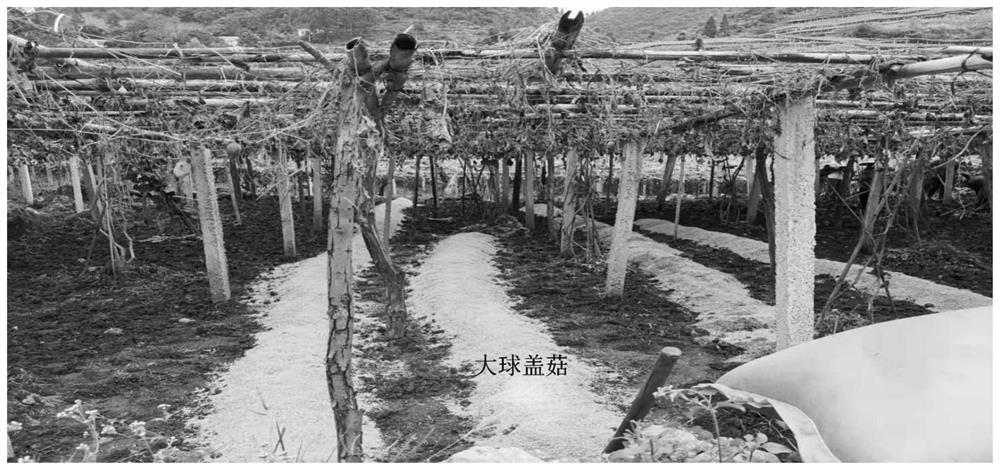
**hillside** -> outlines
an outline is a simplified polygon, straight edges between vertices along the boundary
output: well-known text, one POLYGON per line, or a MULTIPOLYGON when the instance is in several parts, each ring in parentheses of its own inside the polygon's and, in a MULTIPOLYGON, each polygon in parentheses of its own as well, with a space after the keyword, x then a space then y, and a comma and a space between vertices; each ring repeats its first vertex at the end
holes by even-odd
POLYGON ((117 46, 126 46, 136 43, 187 43, 193 38, 206 45, 218 45, 212 36, 239 36, 241 45, 268 45, 298 39, 298 30, 309 30, 307 38, 316 43, 341 43, 355 36, 389 37, 408 28, 424 41, 435 40, 447 41, 456 46, 495 42, 505 31, 536 25, 559 18, 556 8, 65 8, 60 10, 70 15, 72 22, 95 39, 112 38, 123 42, 117 46))
POLYGON ((685 40, 705 35, 703 29, 707 20, 713 16, 716 23, 720 23, 723 15, 727 16, 732 36, 744 37, 779 34, 786 35, 809 36, 825 35, 830 36, 896 39, 906 38, 945 40, 965 40, 978 39, 992 43, 992 11, 986 8, 970 9, 945 8, 798 8, 727 7, 723 8, 610 8, 596 12, 588 18, 588 26, 612 37, 624 44, 677 40, 683 32, 685 40))

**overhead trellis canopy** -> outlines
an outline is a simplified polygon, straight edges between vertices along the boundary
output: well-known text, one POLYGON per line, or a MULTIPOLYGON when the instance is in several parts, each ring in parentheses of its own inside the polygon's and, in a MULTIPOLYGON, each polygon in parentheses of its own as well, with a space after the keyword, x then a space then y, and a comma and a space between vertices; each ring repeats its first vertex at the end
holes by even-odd
MULTIPOLYGON (((433 108, 448 116, 452 135, 480 136, 485 129, 498 138, 506 128, 516 136, 528 129, 537 131, 542 141, 568 135, 568 127, 588 129, 596 141, 615 141, 640 132, 656 140, 724 120, 735 120, 736 126, 716 126, 713 131, 744 133, 747 122, 764 122, 775 99, 786 94, 815 94, 819 122, 874 126, 895 120, 919 133, 930 129, 981 128, 992 123, 992 47, 881 43, 870 40, 834 41, 794 37, 739 41, 728 39, 716 42, 728 50, 690 50, 691 44, 679 42, 660 43, 655 50, 617 47, 587 38, 586 27, 573 31, 566 18, 515 34, 510 41, 482 49, 437 49, 420 47, 400 97, 401 104, 387 119, 388 129, 398 140, 415 129, 412 114, 428 118, 433 108)), ((300 139, 319 134, 323 100, 332 95, 329 75, 317 55, 299 47, 265 48, 146 48, 52 47, 8 34, 8 58, 10 66, 8 130, 39 135, 62 131, 184 142, 236 138, 252 144, 283 136, 300 139)), ((338 61, 345 55, 341 50, 320 51, 325 61, 338 61)), ((387 49, 372 51, 375 59, 386 56, 387 49)))

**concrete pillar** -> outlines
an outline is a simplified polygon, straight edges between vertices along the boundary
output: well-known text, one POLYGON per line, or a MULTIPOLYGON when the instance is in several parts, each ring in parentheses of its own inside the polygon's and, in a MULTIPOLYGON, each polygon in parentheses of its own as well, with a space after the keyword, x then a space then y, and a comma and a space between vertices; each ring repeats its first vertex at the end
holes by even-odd
POLYGON ((80 160, 78 156, 72 156, 68 162, 70 173, 70 177, 73 190, 75 212, 80 213, 86 210, 83 199, 81 183, 80 164, 80 160))
POLYGON ((191 158, 191 170, 190 175, 198 195, 197 206, 201 227, 207 274, 212 301, 217 303, 228 301, 231 295, 223 236, 223 228, 218 203, 216 189, 212 167, 212 159, 210 151, 204 146, 191 158))
POLYGON ((185 204, 189 203, 193 198, 194 189, 193 191, 192 172, 191 165, 186 161, 182 159, 175 164, 173 173, 177 181, 177 186, 180 193, 183 198, 185 204))
POLYGON ((955 171, 957 164, 957 160, 951 160, 946 165, 946 174, 943 191, 943 195, 942 199, 943 203, 949 205, 954 203, 953 191, 954 189, 955 171))
POLYGON ((312 220, 312 229, 314 233, 319 233, 322 227, 323 216, 322 212, 323 204, 322 169, 319 155, 312 155, 310 159, 310 165, 312 168, 312 191, 313 197, 312 220))
POLYGON ((287 156, 283 148, 279 146, 277 151, 278 155, 277 162, 278 167, 277 180, 277 190, 279 203, 283 242, 284 252, 285 256, 296 256, 295 234, 292 203, 290 185, 288 173, 288 165, 287 156))
POLYGON ((631 141, 625 144, 624 153, 624 161, 621 169, 618 193, 618 203, 611 244, 609 251, 605 295, 609 297, 619 297, 623 295, 628 262, 628 242, 632 233, 638 190, 638 181, 641 175, 642 162, 640 145, 636 142, 631 141))
POLYGON ((815 99, 811 97, 784 101, 777 105, 778 120, 781 124, 780 134, 775 138, 775 152, 774 163, 776 271, 776 343, 779 350, 812 340, 814 331, 815 222, 815 201, 814 184, 816 178, 814 140, 815 112, 815 99))
POLYGON ((500 157, 500 206, 506 211, 510 206, 510 167, 507 163, 507 157, 500 157))
POLYGON ((20 184, 23 198, 26 204, 31 205, 34 203, 33 196, 33 192, 31 182, 30 170, 28 164, 20 164, 19 170, 20 184))

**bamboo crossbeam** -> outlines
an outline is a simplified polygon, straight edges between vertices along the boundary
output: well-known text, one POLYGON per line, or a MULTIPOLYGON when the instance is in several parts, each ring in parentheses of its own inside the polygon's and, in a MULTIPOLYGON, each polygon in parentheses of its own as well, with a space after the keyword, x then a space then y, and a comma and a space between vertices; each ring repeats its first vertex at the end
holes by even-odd
POLYGON ((893 65, 885 72, 889 78, 898 80, 926 75, 942 74, 992 69, 992 62, 977 54, 968 54, 959 56, 900 65, 893 65))
POLYGON ((272 81, 218 81, 190 80, 182 82, 168 79, 133 79, 110 83, 103 79, 82 79, 80 80, 38 80, 32 81, 39 89, 58 90, 82 90, 109 91, 113 92, 124 88, 126 93, 136 90, 189 90, 194 91, 217 92, 229 91, 242 92, 286 91, 302 87, 321 89, 327 88, 331 86, 329 82, 314 82, 301 85, 294 82, 272 81))
MULTIPOLYGON (((698 51, 642 51, 622 49, 580 49, 564 51, 564 57, 583 59, 610 59, 652 61, 705 60, 725 62, 770 62, 844 64, 865 64, 882 61, 893 62, 922 60, 921 56, 906 55, 886 56, 871 54, 790 52, 698 51)), ((263 49, 225 48, 58 48, 36 46, 33 51, 39 59, 123 59, 130 58, 156 60, 169 59, 178 59, 195 62, 313 62, 317 59, 309 53, 285 52, 263 49)), ((459 59, 539 59, 539 52, 535 49, 494 50, 486 49, 450 49, 446 50, 424 50, 421 55, 428 58, 459 59)), ((326 53, 325 57, 332 61, 344 58, 344 53, 326 53)), ((15 43, 8 35, 8 43, 15 43)))
POLYGON ((939 52, 943 54, 979 54, 986 58, 992 59, 992 46, 985 47, 965 46, 955 46, 953 45, 942 48, 939 52))
POLYGON ((180 80, 277 80, 300 81, 312 78, 318 79, 319 75, 300 67, 262 68, 253 68, 249 70, 234 66, 200 67, 160 67, 152 66, 120 67, 92 64, 91 65, 74 67, 40 66, 30 72, 31 76, 41 77, 46 76, 58 79, 116 78, 140 78, 155 79, 166 78, 180 80))

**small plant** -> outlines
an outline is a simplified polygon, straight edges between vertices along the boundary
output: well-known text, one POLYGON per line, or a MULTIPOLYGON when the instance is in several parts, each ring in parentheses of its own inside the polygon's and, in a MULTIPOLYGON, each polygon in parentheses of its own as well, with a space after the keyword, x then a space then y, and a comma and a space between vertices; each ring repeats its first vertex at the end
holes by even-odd
MULTIPOLYGON (((82 436, 89 441, 79 444, 68 460, 73 463, 80 452, 79 462, 96 462, 102 445, 110 442, 122 434, 119 429, 141 442, 145 449, 136 455, 146 452, 155 463, 187 461, 192 462, 202 461, 208 456, 208 452, 204 450, 189 452, 182 451, 173 447, 179 439, 158 434, 147 429, 147 423, 143 421, 133 421, 127 425, 122 421, 105 418, 96 410, 84 410, 82 400, 76 400, 73 405, 58 413, 55 417, 75 420, 87 427, 82 436), (154 452, 154 447, 165 446, 154 452)), ((166 422, 174 415, 166 403, 157 406, 162 415, 150 421, 152 422, 166 422)))
POLYGON ((656 398, 687 404, 686 416, 693 421, 697 413, 709 413, 715 431, 711 433, 696 427, 692 431, 649 423, 638 423, 634 432, 626 433, 626 447, 607 456, 610 461, 653 462, 779 462, 777 455, 795 452, 784 445, 770 441, 764 433, 748 434, 740 438, 722 437, 720 433, 718 413, 720 409, 729 408, 745 411, 747 407, 756 408, 768 407, 767 403, 748 394, 735 393, 730 396, 723 395, 713 384, 703 384, 685 389, 674 389, 669 386, 662 388, 655 393, 656 398))

